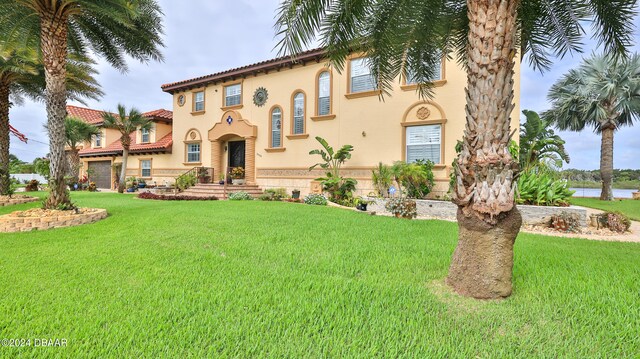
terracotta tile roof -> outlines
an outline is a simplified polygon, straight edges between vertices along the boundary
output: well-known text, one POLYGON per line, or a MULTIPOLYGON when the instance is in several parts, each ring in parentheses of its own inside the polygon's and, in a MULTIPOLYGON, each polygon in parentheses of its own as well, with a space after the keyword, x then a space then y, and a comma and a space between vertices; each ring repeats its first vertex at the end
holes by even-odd
POLYGON ((204 76, 162 85, 162 90, 169 93, 190 88, 204 85, 215 82, 219 82, 234 78, 251 73, 257 74, 257 73, 293 65, 299 63, 304 63, 313 60, 319 61, 327 55, 323 48, 317 48, 300 53, 296 56, 285 56, 264 61, 204 76))
POLYGON ((168 110, 162 109, 157 109, 157 110, 146 112, 142 114, 143 116, 152 120, 158 120, 163 121, 169 123, 171 123, 173 118, 173 112, 168 110))
MULTIPOLYGON (((136 132, 130 134, 131 141, 130 152, 131 154, 142 153, 148 153, 152 152, 159 153, 170 153, 172 148, 172 134, 171 132, 155 142, 151 143, 138 144, 136 141, 136 132)), ((122 155, 123 148, 119 139, 103 148, 88 148, 80 150, 79 153, 81 157, 103 156, 108 155, 122 155)))
POLYGON ((67 113, 69 117, 74 117, 82 120, 88 123, 96 125, 104 123, 103 122, 102 116, 104 111, 97 110, 75 106, 67 105, 66 107, 67 113))

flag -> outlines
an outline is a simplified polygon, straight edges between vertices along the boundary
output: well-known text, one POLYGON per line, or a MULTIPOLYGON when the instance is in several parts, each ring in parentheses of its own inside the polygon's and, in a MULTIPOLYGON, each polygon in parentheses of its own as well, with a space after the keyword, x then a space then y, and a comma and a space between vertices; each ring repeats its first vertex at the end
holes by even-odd
POLYGON ((17 137, 19 140, 25 143, 27 143, 28 140, 26 136, 13 127, 14 126, 9 125, 10 131, 10 133, 17 137))

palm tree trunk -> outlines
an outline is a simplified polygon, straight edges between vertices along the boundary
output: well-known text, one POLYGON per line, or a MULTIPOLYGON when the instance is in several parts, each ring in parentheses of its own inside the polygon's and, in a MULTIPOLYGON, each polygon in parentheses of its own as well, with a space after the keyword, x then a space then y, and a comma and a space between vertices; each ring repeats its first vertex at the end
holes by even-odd
POLYGON ((68 20, 66 14, 46 13, 41 15, 41 47, 45 72, 46 88, 45 93, 48 122, 49 140, 50 175, 49 182, 50 193, 43 207, 50 209, 63 207, 68 208, 72 207, 68 193, 66 189, 64 178, 66 171, 67 163, 65 151, 65 131, 64 120, 66 116, 66 72, 68 20))
POLYGON ((9 109, 9 103, 10 105, 9 97, 10 95, 9 84, 4 81, 0 81, 0 194, 5 195, 9 194, 10 186, 10 178, 9 174, 10 166, 10 158, 9 160, 10 150, 9 109))
POLYGON ((69 150, 67 154, 68 158, 69 170, 70 176, 72 176, 73 177, 75 182, 78 183, 79 181, 80 158, 79 153, 79 149, 75 147, 74 147, 69 150))
POLYGON ((126 178, 126 172, 128 157, 129 151, 129 147, 127 146, 123 146, 123 152, 122 167, 121 169, 118 190, 119 193, 124 193, 124 191, 126 184, 125 180, 126 178))
POLYGON ((457 161, 454 203, 458 204, 459 241, 452 260, 447 282, 458 294, 478 298, 498 298, 510 296, 512 289, 513 245, 521 225, 522 220, 514 201, 514 178, 518 170, 518 165, 509 154, 510 116, 514 108, 513 82, 516 32, 517 0, 468 0, 469 33, 467 50, 468 68, 467 74, 466 126, 462 150, 457 161))
POLYGON ((602 181, 602 188, 600 200, 607 201, 614 201, 612 186, 613 172, 613 160, 614 138, 614 128, 609 126, 602 129, 601 146, 601 151, 600 170, 602 181))

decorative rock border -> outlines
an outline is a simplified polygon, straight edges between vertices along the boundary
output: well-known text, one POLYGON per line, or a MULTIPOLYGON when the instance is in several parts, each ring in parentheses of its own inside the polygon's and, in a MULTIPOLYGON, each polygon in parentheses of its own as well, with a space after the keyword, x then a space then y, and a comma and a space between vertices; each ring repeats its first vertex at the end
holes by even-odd
POLYGON ((6 201, 0 201, 0 207, 7 206, 15 205, 34 202, 38 201, 39 199, 35 197, 25 196, 19 196, 21 197, 10 198, 6 201))
POLYGON ((49 211, 53 214, 49 216, 27 216, 23 214, 27 211, 17 211, 6 215, 0 216, 0 232, 25 232, 33 230, 44 230, 48 229, 82 225, 96 222, 107 217, 107 209, 102 209, 82 208, 80 213, 76 214, 71 211, 49 211))
MULTIPOLYGON (((521 205, 516 205, 521 213, 523 221, 523 225, 538 225, 545 222, 549 222, 552 215, 564 212, 576 214, 580 219, 581 226, 587 227, 587 210, 581 207, 574 206, 566 207, 541 206, 521 205)), ((415 200, 417 209, 418 216, 429 217, 437 219, 452 220, 456 221, 457 206, 451 202, 447 201, 425 200, 415 200)), ((380 213, 390 213, 385 209, 386 199, 382 198, 366 198, 374 202, 368 205, 368 211, 380 213)))

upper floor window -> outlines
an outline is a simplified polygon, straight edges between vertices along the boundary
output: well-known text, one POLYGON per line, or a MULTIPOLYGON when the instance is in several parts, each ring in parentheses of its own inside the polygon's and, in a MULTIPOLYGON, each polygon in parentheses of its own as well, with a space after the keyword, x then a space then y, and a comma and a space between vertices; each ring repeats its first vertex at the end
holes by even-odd
POLYGON ((94 136, 94 147, 102 147, 102 133, 100 132, 94 136))
POLYGON ((193 111, 196 112, 204 111, 205 109, 205 95, 204 91, 198 91, 200 92, 196 92, 193 94, 194 98, 194 106, 193 111))
MULTIPOLYGON (((429 80, 432 82, 440 80, 442 80, 442 63, 441 61, 438 65, 434 67, 433 71, 434 71, 433 75, 429 80)), ((406 84, 408 85, 417 84, 418 82, 414 71, 408 70, 407 73, 406 80, 406 84)))
POLYGON ((331 76, 329 71, 323 71, 318 77, 318 87, 317 91, 318 95, 317 104, 317 115, 322 116, 329 115, 331 112, 331 76))
POLYGON ((271 126, 270 124, 271 132, 271 148, 277 148, 282 146, 282 111, 278 106, 272 110, 271 115, 271 126))
POLYGON ((200 144, 198 143, 189 143, 191 144, 187 144, 187 162, 200 162, 200 144))
POLYGON ((146 143, 150 142, 150 130, 146 128, 142 128, 144 129, 141 129, 141 141, 142 143, 146 143))
POLYGON ((414 162, 417 160, 429 160, 435 164, 441 164, 441 138, 442 124, 437 124, 435 125, 411 126, 406 128, 406 161, 409 163, 414 162))
POLYGON ((293 124, 292 128, 293 134, 305 134, 305 95, 301 92, 297 92, 293 97, 293 124))
POLYGON ((224 106, 233 106, 242 104, 241 97, 242 87, 240 83, 232 85, 224 86, 224 106))
POLYGON ((151 177, 151 160, 142 160, 140 161, 141 175, 143 177, 151 177))
POLYGON ((350 92, 353 93, 361 92, 372 91, 377 89, 377 83, 375 79, 371 73, 371 69, 368 57, 364 57, 351 60, 350 65, 350 92))

